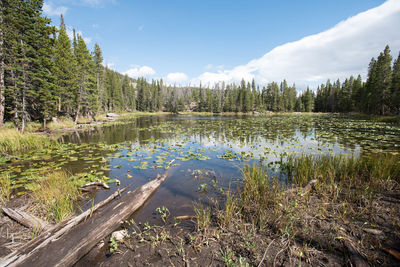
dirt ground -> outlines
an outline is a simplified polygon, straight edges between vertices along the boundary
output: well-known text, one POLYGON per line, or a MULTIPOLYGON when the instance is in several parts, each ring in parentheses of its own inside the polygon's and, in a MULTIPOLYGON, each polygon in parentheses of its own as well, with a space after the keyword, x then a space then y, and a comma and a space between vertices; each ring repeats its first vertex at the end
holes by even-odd
MULTIPOLYGON (((217 211, 213 212, 210 226, 206 229, 198 230, 196 219, 188 220, 183 220, 177 225, 172 223, 165 226, 153 226, 139 225, 126 227, 131 235, 118 243, 116 252, 110 253, 110 244, 109 239, 104 241, 78 262, 76 266, 258 266, 400 266, 400 219, 400 191, 398 187, 393 190, 376 196, 371 206, 367 208, 355 205, 346 208, 355 212, 360 216, 348 218, 345 213, 341 219, 325 216, 320 216, 316 213, 320 207, 326 205, 315 194, 309 197, 310 209, 304 210, 303 217, 295 222, 298 230, 294 235, 284 234, 278 229, 276 224, 271 223, 267 230, 257 231, 252 224, 233 219, 229 225, 221 227, 220 218, 217 211)), ((338 209, 339 207, 330 206, 326 209, 338 209)))
MULTIPOLYGON (((161 222, 157 225, 127 223, 123 226, 130 234, 121 241, 110 243, 110 236, 103 240, 75 265, 78 266, 369 266, 400 266, 400 189, 397 184, 393 189, 382 194, 377 194, 371 204, 367 206, 355 203, 351 206, 347 206, 345 212, 341 211, 340 200, 336 206, 325 202, 318 195, 313 193, 303 201, 305 205, 300 211, 301 217, 294 217, 295 232, 282 232, 282 220, 271 222, 262 230, 258 230, 252 223, 234 217, 228 225, 221 225, 221 211, 213 209, 209 226, 199 230, 196 219, 171 220, 165 225, 161 222), (113 253, 109 252, 111 248, 115 249, 113 253), (321 214, 322 207, 326 212, 321 214), (336 216, 343 213, 342 217, 336 216)), ((1 214, 0 221, 0 257, 11 253, 36 236, 35 233, 1 214)), ((9 201, 7 207, 28 209, 29 199, 22 197, 9 201)), ((302 201, 297 199, 301 207, 302 201)))

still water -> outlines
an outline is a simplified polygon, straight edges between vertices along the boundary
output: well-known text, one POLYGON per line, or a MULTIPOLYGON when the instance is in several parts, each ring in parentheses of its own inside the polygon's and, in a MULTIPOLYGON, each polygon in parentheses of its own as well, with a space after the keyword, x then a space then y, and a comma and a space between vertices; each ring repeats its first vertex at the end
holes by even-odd
MULTIPOLYGON (((400 153, 400 126, 375 122, 353 116, 317 114, 307 115, 290 114, 290 115, 256 116, 188 116, 154 115, 142 116, 107 127, 96 127, 86 131, 73 132, 63 136, 59 140, 64 144, 55 151, 51 150, 36 151, 26 155, 26 161, 13 163, 7 167, 29 191, 29 179, 22 178, 48 169, 62 169, 85 181, 103 180, 110 184, 110 190, 91 193, 82 203, 82 209, 86 209, 110 195, 118 189, 116 180, 120 181, 120 189, 128 185, 133 189, 142 185, 160 173, 168 171, 169 177, 147 204, 134 218, 139 222, 148 221, 154 223, 160 222, 160 217, 156 211, 158 207, 166 206, 171 213, 170 217, 193 214, 193 201, 208 202, 210 198, 219 199, 225 190, 234 190, 240 183, 242 165, 256 163, 265 165, 271 174, 279 175, 279 163, 289 155, 310 154, 314 155, 339 154, 358 157, 362 153, 400 153), (165 167, 174 159, 172 166, 167 171, 165 167)), ((280 176, 281 180, 285 182, 286 177, 280 176)))

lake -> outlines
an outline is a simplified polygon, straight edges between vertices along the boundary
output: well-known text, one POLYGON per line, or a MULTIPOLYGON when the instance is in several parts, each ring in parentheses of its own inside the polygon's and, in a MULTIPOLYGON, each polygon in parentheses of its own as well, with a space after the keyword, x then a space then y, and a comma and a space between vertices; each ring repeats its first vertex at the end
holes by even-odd
MULTIPOLYGON (((156 209, 163 206, 167 207, 172 216, 193 215, 193 202, 198 201, 208 204, 211 197, 218 202, 229 187, 232 191, 240 182, 242 164, 264 164, 272 175, 279 175, 280 162, 290 155, 310 154, 315 155, 338 154, 357 157, 364 153, 380 153, 384 152, 396 154, 400 152, 400 126, 381 122, 375 122, 361 117, 336 114, 280 114, 282 115, 250 116, 204 116, 144 115, 113 125, 69 133, 58 139, 62 144, 56 149, 46 149, 25 153, 20 159, 0 166, 0 171, 10 173, 14 179, 14 186, 22 195, 31 189, 38 173, 56 169, 61 169, 71 173, 72 177, 86 182, 103 180, 110 184, 110 190, 94 192, 86 195, 80 207, 85 210, 107 197, 118 189, 129 185, 132 189, 142 185, 164 171, 170 162, 175 159, 168 171, 170 176, 141 211, 134 215, 136 221, 141 222, 160 223, 160 217, 156 209), (120 180, 120 187, 115 181, 120 180)), ((286 183, 286 176, 280 175, 281 182, 286 183)))

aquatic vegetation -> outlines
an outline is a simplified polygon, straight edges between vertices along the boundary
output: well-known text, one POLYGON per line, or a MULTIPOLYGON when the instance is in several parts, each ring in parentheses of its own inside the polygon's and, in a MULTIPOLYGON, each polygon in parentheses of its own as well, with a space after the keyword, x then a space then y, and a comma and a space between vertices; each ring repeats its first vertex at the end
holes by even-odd
MULTIPOLYGON (((187 204, 199 197, 198 191, 206 191, 208 195, 219 197, 232 184, 234 188, 242 181, 240 169, 247 162, 250 166, 256 162, 266 168, 266 174, 276 177, 269 181, 265 186, 288 182, 290 186, 295 183, 285 164, 287 158, 298 158, 302 155, 317 157, 340 155, 357 158, 363 155, 371 154, 387 153, 395 155, 400 152, 400 127, 396 124, 377 121, 357 116, 347 116, 336 114, 289 114, 262 116, 185 116, 141 115, 135 114, 128 118, 99 127, 91 127, 84 131, 69 133, 61 137, 57 146, 41 147, 27 151, 12 158, 0 158, 0 172, 7 172, 18 194, 23 194, 32 190, 33 178, 46 171, 58 170, 71 172, 71 177, 78 185, 95 181, 110 183, 110 193, 117 189, 116 180, 123 186, 130 184, 138 186, 164 169, 173 168, 175 173, 171 178, 175 191, 168 196, 183 195, 187 204), (183 171, 188 169, 214 171, 219 177, 212 177, 205 173, 191 174, 183 171), (171 159, 175 159, 174 165, 168 166, 171 159)), ((308 183, 308 178, 318 174, 305 171, 309 169, 304 159, 304 173, 298 175, 296 184, 308 183)), ((385 175, 385 169, 375 168, 376 175, 385 175)), ((96 202, 102 200, 96 195, 96 202)), ((256 184, 259 188, 264 185, 256 184)), ((164 204, 160 199, 160 206, 164 204)))
POLYGON ((43 206, 47 213, 46 213, 49 218, 58 222, 62 221, 70 216, 74 213, 80 192, 75 182, 68 173, 60 171, 48 172, 44 177, 37 177, 35 186, 32 190, 32 194, 35 200, 43 206))

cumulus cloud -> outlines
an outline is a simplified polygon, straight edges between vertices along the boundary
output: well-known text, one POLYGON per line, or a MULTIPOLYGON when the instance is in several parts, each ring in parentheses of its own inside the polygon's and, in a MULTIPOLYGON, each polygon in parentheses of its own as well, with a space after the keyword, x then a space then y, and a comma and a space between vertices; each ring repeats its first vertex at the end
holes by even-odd
POLYGON ((123 73, 123 74, 127 74, 129 77, 134 78, 147 76, 152 75, 156 73, 154 69, 148 66, 135 66, 130 69, 124 72, 123 73))
POLYGON ((176 72, 174 73, 170 73, 166 76, 165 81, 169 84, 180 83, 184 82, 188 80, 188 76, 184 73, 180 72, 176 72))
POLYGON ((61 14, 65 15, 66 11, 67 13, 68 8, 63 6, 55 7, 49 2, 44 2, 43 6, 43 10, 44 14, 48 15, 49 16, 60 16, 61 14))
POLYGON ((248 81, 254 78, 257 82, 262 83, 287 79, 290 83, 294 82, 301 87, 309 84, 314 87, 318 84, 323 83, 328 79, 343 79, 352 75, 360 74, 365 78, 369 61, 372 57, 376 57, 388 43, 396 58, 400 47, 400 36, 397 31, 400 24, 400 0, 389 0, 380 6, 358 14, 343 21, 323 32, 305 37, 300 40, 279 46, 270 51, 260 58, 251 61, 244 65, 237 66, 231 70, 212 72, 206 72, 191 81, 197 85, 200 81, 204 83, 231 82, 239 82, 242 78, 248 81))

